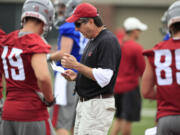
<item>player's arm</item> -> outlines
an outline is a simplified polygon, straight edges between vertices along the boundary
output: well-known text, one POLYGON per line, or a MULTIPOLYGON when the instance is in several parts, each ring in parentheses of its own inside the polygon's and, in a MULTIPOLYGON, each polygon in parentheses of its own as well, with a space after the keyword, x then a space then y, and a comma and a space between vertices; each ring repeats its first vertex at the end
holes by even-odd
POLYGON ((73 40, 71 38, 63 36, 61 39, 61 44, 60 42, 61 46, 61 49, 60 50, 47 55, 47 59, 49 60, 53 60, 57 61, 62 59, 63 54, 66 53, 70 54, 70 53, 72 49, 73 44, 73 40))
POLYGON ((34 70, 36 77, 37 78, 39 87, 43 94, 46 101, 51 102, 54 100, 52 88, 51 76, 50 75, 47 62, 46 59, 46 54, 40 53, 42 54, 33 54, 31 62, 33 70, 34 70))
POLYGON ((154 79, 154 75, 152 67, 150 64, 148 59, 146 57, 146 65, 144 73, 142 79, 141 89, 142 95, 145 97, 143 98, 152 99, 156 99, 156 92, 154 79))

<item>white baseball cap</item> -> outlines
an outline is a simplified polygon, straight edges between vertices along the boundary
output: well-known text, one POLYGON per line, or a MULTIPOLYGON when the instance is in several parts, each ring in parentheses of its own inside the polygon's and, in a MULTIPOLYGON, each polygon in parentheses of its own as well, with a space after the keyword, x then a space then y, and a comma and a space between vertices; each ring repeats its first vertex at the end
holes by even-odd
POLYGON ((143 31, 147 30, 148 26, 140 21, 140 20, 134 17, 128 17, 124 22, 124 24, 123 25, 126 31, 130 31, 133 30, 138 29, 142 31, 143 31))

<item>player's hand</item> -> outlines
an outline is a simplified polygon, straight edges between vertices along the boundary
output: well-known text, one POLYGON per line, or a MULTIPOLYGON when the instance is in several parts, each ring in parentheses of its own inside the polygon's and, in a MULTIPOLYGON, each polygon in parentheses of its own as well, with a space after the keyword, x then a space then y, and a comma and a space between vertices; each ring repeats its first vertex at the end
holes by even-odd
POLYGON ((74 81, 76 79, 77 75, 77 73, 76 73, 72 70, 68 69, 70 70, 65 70, 65 73, 61 73, 63 74, 61 75, 69 81, 74 81))
POLYGON ((56 99, 54 98, 51 102, 47 101, 44 97, 43 99, 43 103, 48 107, 49 107, 53 106, 56 102, 56 99))
POLYGON ((78 64, 79 64, 75 57, 69 54, 65 53, 64 54, 61 60, 62 67, 63 66, 65 68, 75 69, 78 64))

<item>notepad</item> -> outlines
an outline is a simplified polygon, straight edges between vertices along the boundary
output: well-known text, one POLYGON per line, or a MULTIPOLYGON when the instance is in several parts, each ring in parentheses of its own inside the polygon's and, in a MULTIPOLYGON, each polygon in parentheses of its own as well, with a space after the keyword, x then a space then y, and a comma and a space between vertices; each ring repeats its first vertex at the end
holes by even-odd
POLYGON ((57 66, 53 60, 50 64, 53 70, 58 72, 63 73, 65 72, 64 68, 60 66, 57 66))

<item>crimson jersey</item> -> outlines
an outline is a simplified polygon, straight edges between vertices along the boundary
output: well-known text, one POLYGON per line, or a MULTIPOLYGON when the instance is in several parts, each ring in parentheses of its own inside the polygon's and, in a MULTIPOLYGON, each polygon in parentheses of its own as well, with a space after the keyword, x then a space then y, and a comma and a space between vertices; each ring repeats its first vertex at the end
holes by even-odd
POLYGON ((147 56, 153 68, 153 72, 155 77, 155 82, 157 86, 157 103, 158 107, 157 114, 157 119, 164 116, 171 115, 180 115, 180 102, 179 104, 180 96, 180 40, 178 40, 170 39, 170 40, 162 42, 161 42, 155 46, 152 50, 148 50, 144 52, 144 55, 147 56))
POLYGON ((2 74, 0 72, 0 101, 2 99, 3 95, 2 94, 3 90, 2 83, 2 74))
POLYGON ((48 119, 49 115, 48 116, 47 108, 40 99, 37 95, 35 91, 40 91, 40 90, 37 83, 37 79, 31 65, 31 58, 33 54, 38 53, 45 53, 49 52, 50 48, 50 46, 45 43, 39 35, 35 34, 27 34, 20 37, 19 35, 19 31, 16 31, 9 34, 4 38, 0 41, 0 53, 1 57, 0 62, 0 70, 4 75, 6 82, 6 100, 4 104, 3 110, 2 119, 6 120, 25 121, 35 121, 48 119))
MULTIPOLYGON (((2 73, 0 71, 0 99, 2 99, 2 93, 3 89, 2 84, 2 73)), ((4 39, 4 38, 6 35, 6 33, 0 29, 0 43, 2 39, 3 41, 4 39)))
POLYGON ((3 90, 2 83, 2 74, 0 72, 0 98, 1 100, 3 96, 2 95, 3 90))
POLYGON ((142 46, 137 43, 136 42, 132 40, 127 40, 129 41, 125 41, 121 46, 121 49, 122 53, 121 60, 119 68, 118 76, 117 77, 115 87, 115 93, 121 93, 126 92, 132 90, 138 86, 139 80, 139 75, 140 77, 143 73, 145 68, 145 62, 144 58, 142 54, 143 50, 142 46))

